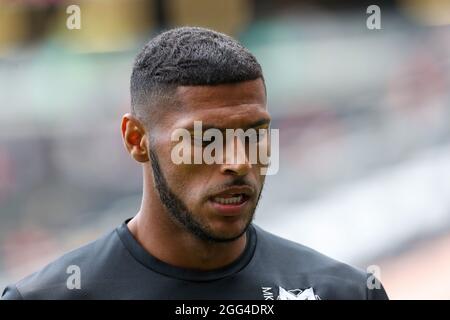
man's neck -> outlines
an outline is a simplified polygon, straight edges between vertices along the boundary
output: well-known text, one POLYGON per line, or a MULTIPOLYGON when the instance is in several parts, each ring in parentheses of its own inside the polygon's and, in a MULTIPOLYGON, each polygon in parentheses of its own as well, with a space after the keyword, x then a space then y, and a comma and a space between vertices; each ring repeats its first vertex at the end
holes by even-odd
POLYGON ((181 226, 176 225, 170 218, 162 205, 157 199, 152 199, 160 204, 156 206, 151 206, 148 199, 143 199, 141 209, 135 217, 128 222, 128 227, 135 238, 149 253, 158 259, 166 263, 174 266, 188 269, 205 270, 211 270, 223 267, 233 262, 242 254, 245 249, 247 238, 245 233, 239 238, 231 242, 217 243, 208 242, 200 239, 181 226))

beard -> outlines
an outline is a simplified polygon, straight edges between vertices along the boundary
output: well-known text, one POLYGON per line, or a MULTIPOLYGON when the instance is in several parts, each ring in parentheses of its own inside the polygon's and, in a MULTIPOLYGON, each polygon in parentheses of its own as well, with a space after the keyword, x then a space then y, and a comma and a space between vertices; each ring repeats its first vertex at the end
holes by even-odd
MULTIPOLYGON (((237 235, 229 237, 218 236, 214 234, 210 227, 203 223, 188 209, 186 204, 171 190, 164 176, 157 156, 152 147, 149 152, 150 156, 155 186, 159 194, 162 203, 168 211, 170 218, 178 224, 182 226, 193 235, 202 240, 207 242, 216 243, 231 242, 241 237, 248 229, 254 217, 254 214, 262 192, 262 188, 258 195, 256 203, 242 231, 237 235)), ((248 185, 243 178, 238 178, 226 186, 248 185)))

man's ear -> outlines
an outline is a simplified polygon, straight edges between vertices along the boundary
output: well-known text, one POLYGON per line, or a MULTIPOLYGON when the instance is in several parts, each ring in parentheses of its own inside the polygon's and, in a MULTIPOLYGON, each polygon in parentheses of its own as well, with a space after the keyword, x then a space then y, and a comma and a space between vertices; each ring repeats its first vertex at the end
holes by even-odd
POLYGON ((144 128, 140 121, 130 114, 128 113, 122 117, 122 121, 121 128, 122 136, 125 147, 130 154, 136 161, 141 162, 145 162, 149 161, 149 154, 147 149, 146 138, 146 133, 144 128))

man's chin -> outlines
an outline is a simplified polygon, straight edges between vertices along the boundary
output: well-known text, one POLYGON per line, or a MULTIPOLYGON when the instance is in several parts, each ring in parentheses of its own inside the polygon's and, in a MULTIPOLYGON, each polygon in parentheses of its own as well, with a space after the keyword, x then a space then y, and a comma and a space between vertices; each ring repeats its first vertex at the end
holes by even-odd
POLYGON ((245 232, 245 229, 244 231, 239 233, 240 234, 210 234, 210 239, 208 239, 212 242, 221 243, 229 243, 237 240, 241 238, 245 232))
POLYGON ((242 237, 248 229, 250 222, 242 224, 237 225, 221 224, 217 225, 217 224, 207 232, 212 240, 216 242, 231 242, 236 240, 242 237))

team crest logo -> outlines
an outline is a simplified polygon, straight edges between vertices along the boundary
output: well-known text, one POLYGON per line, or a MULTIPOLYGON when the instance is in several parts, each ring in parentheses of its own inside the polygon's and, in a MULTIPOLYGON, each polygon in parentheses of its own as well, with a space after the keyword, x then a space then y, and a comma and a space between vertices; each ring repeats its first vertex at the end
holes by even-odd
POLYGON ((316 296, 312 287, 303 290, 299 289, 287 290, 279 286, 279 294, 277 300, 320 300, 320 298, 317 294, 316 296))
POLYGON ((319 296, 315 294, 313 288, 311 287, 303 290, 299 289, 295 289, 287 290, 280 286, 278 286, 278 298, 274 293, 271 287, 262 287, 262 292, 264 300, 322 300, 319 296))

